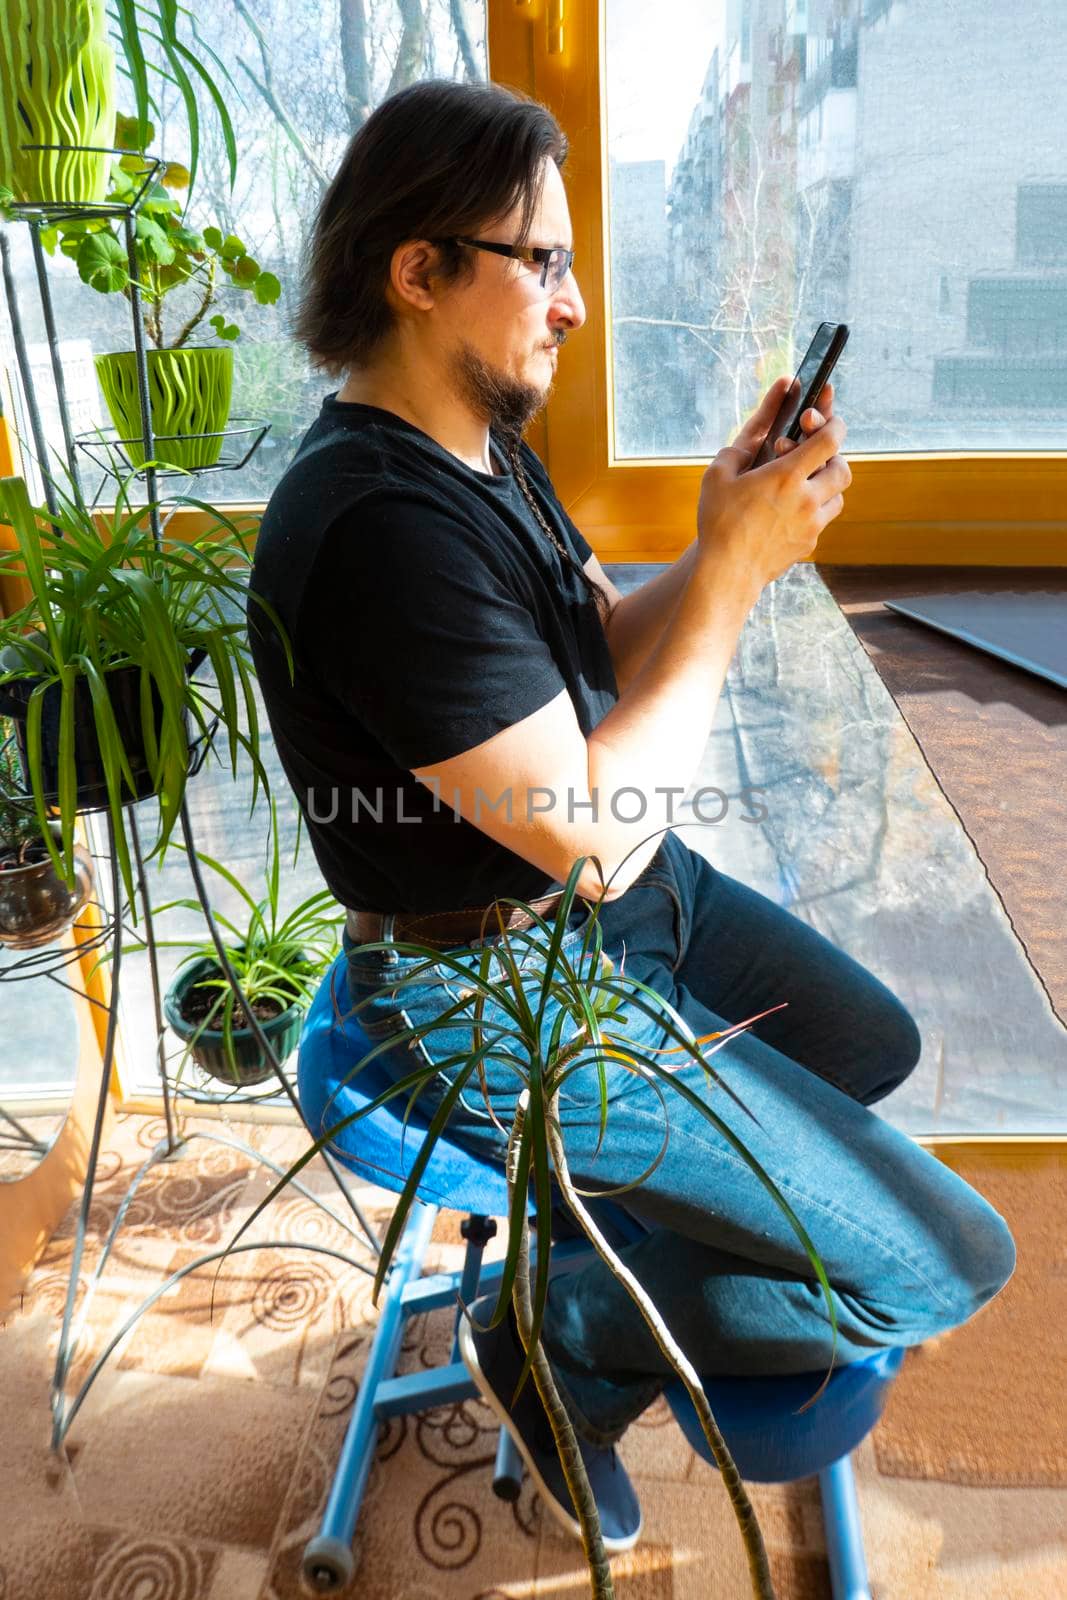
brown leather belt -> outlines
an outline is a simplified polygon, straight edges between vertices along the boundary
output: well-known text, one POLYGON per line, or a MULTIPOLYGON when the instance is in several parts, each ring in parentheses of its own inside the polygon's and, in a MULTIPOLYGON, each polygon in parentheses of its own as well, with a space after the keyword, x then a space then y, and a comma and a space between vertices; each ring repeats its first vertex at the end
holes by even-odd
MULTIPOLYGON (((441 948, 457 947, 480 938, 500 934, 501 919, 505 928, 519 930, 534 926, 532 918, 518 907, 501 905, 431 913, 399 913, 393 914, 351 909, 346 909, 346 928, 350 938, 357 944, 384 942, 391 940, 424 944, 441 948), (393 927, 386 931, 390 919, 393 927)), ((561 896, 561 890, 551 895, 527 902, 542 918, 556 906, 561 896)))

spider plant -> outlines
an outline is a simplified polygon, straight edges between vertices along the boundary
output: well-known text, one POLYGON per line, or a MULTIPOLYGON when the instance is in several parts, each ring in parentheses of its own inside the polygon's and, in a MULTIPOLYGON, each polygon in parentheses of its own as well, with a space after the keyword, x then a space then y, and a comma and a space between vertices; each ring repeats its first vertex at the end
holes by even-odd
POLYGON ((148 83, 150 69, 179 90, 185 112, 189 137, 189 188, 194 184, 199 160, 200 120, 196 79, 210 100, 225 149, 231 190, 236 177, 237 145, 227 98, 241 95, 225 63, 199 32, 195 10, 174 0, 111 0, 110 19, 115 27, 122 58, 121 71, 130 83, 136 108, 133 120, 137 149, 144 150, 148 141, 149 112, 159 112, 148 83), (146 39, 156 46, 166 65, 153 61, 145 50, 146 39), (219 78, 212 75, 208 61, 218 70, 219 78))
MULTIPOLYGON (((269 789, 259 752, 259 726, 244 616, 249 535, 215 508, 186 496, 175 498, 208 514, 210 526, 187 540, 154 539, 148 506, 130 504, 131 476, 119 483, 114 509, 91 511, 77 489, 56 487, 56 511, 32 507, 23 478, 0 479, 0 520, 13 528, 16 548, 0 553, 0 572, 26 580, 31 598, 0 624, 0 688, 5 712, 15 718, 20 756, 43 837, 58 871, 73 881, 73 835, 79 804, 80 763, 91 761, 98 775, 92 799, 110 812, 123 883, 133 906, 133 877, 121 810, 126 803, 152 792, 158 799, 158 835, 152 853, 162 858, 182 808, 190 764, 190 728, 209 746, 219 723, 225 729, 234 776, 242 748, 252 761, 254 806, 260 784, 269 789), (58 805, 61 845, 58 849, 48 826, 48 806, 58 805), (190 674, 203 660, 211 663, 214 684, 198 683, 190 674)), ((256 596, 282 637, 292 672, 289 642, 274 610, 256 596)))
MULTIPOLYGON (((339 951, 343 914, 328 889, 317 890, 284 915, 279 904, 280 854, 276 809, 272 798, 270 810, 269 855, 265 895, 257 899, 235 873, 218 860, 197 849, 197 860, 238 896, 240 911, 233 917, 214 911, 232 969, 249 1007, 265 1006, 270 1013, 256 1012, 280 1061, 296 1046, 302 1020, 321 979, 339 951)), ((164 1001, 168 1023, 188 1043, 178 1076, 191 1054, 203 1069, 226 1083, 249 1084, 270 1077, 273 1065, 262 1054, 228 978, 220 968, 215 943, 208 937, 157 939, 157 946, 187 951, 164 1001), (190 999, 201 1002, 202 1016, 191 1020, 185 1008, 190 999)), ((158 916, 178 908, 202 915, 200 900, 179 897, 158 907, 158 916)))
MULTIPOLYGON (((613 1196, 639 1186, 659 1164, 669 1138, 668 1095, 681 1095, 731 1144, 772 1195, 799 1237, 823 1288, 836 1343, 837 1322, 828 1279, 807 1232, 766 1171, 711 1106, 675 1075, 680 1065, 697 1064, 714 1086, 746 1110, 707 1059, 759 1017, 698 1038, 668 1001, 641 981, 616 971, 603 950, 598 901, 590 910, 580 956, 573 964, 560 949, 585 862, 598 859, 584 856, 574 863, 551 925, 520 901, 505 897, 496 904, 523 908, 533 925, 520 933, 500 926, 501 942, 478 950, 477 971, 455 954, 412 942, 387 940, 362 947, 421 958, 421 964, 397 975, 360 1005, 424 979, 428 967, 460 977, 466 996, 428 1023, 414 1025, 376 1046, 352 1068, 345 1081, 353 1079, 381 1051, 470 1019, 473 1043, 471 1053, 416 1067, 362 1109, 340 1118, 292 1166, 237 1231, 229 1250, 285 1185, 341 1131, 400 1095, 408 1097, 407 1112, 438 1071, 456 1069, 392 1214, 378 1263, 373 1295, 375 1305, 403 1234, 423 1173, 455 1103, 471 1079, 480 1082, 488 1110, 496 1118, 484 1089, 486 1060, 506 1061, 522 1085, 508 1136, 506 1163, 509 1197, 506 1260, 490 1327, 499 1324, 512 1301, 526 1355, 516 1394, 531 1374, 547 1413, 579 1520, 596 1600, 607 1600, 614 1593, 596 1508, 572 1427, 539 1339, 549 1282, 553 1176, 577 1225, 636 1304, 658 1345, 689 1394, 737 1518, 756 1600, 775 1600, 765 1545, 749 1497, 706 1399, 700 1378, 639 1281, 618 1258, 570 1177, 561 1129, 559 1099, 574 1071, 595 1064, 600 1086, 600 1138, 608 1129, 606 1062, 618 1061, 653 1087, 663 1107, 664 1144, 654 1164, 634 1182, 612 1191, 613 1196), (632 1008, 660 1024, 671 1044, 650 1050, 631 1044, 619 1030, 632 1008), (535 1269, 530 1266, 528 1211, 535 1210, 538 1245, 535 1269), (549 1000, 559 1003, 546 1049, 542 1042, 542 1026, 549 1000), (487 1005, 506 1020, 495 1025, 484 1021, 487 1005), (660 1057, 680 1053, 683 1061, 669 1066, 660 1057)), ((827 1379, 804 1409, 822 1394, 827 1379)))

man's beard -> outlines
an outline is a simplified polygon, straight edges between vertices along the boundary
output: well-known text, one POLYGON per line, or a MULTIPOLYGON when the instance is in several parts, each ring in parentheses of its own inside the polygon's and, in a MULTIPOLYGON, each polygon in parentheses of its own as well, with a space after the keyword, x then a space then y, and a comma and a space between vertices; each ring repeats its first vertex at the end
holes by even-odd
POLYGON ((485 419, 489 426, 504 434, 519 437, 547 400, 551 385, 543 387, 513 378, 487 363, 471 346, 464 344, 452 359, 451 371, 460 399, 469 406, 473 413, 485 419))

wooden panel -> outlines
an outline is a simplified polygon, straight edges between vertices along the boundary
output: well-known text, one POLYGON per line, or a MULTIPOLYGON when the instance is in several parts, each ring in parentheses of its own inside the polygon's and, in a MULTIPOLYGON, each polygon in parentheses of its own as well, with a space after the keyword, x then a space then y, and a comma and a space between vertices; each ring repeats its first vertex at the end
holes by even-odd
MULTIPOLYGON (((53 1146, 31 1171, 16 1181, 0 1183, 0 1319, 72 1203, 80 1196, 86 1172, 100 1083, 101 1054, 93 1007, 82 996, 75 997, 79 1034, 79 1056, 75 1085, 68 1116, 53 1146)), ((109 1094, 103 1136, 106 1140, 115 1101, 109 1094)))

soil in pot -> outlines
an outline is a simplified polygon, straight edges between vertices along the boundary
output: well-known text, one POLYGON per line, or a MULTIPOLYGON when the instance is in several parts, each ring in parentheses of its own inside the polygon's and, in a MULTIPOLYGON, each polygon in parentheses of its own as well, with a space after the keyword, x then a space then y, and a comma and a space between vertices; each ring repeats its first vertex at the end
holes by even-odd
MULTIPOLYGON (((183 997, 179 1008, 182 1016, 194 1029, 204 1023, 214 1008, 219 1005, 208 1028, 221 1032, 223 1021, 223 1007, 220 1003, 221 991, 215 988, 197 985, 188 990, 183 997)), ((252 1010, 256 1019, 262 1023, 280 1015, 284 1008, 275 999, 267 997, 252 1001, 252 1010)), ((250 1026, 243 1006, 238 1002, 233 1006, 231 1026, 233 1030, 246 1029, 250 1026)))
MULTIPOLYGON (((240 1003, 235 1004, 231 1027, 232 1052, 228 1049, 223 1030, 222 991, 201 981, 215 976, 219 969, 207 960, 192 971, 186 985, 171 986, 164 1008, 171 1024, 187 1042, 195 1060, 204 1072, 229 1086, 258 1084, 274 1076, 271 1064, 265 1059, 259 1042, 250 1029, 248 1016, 240 1003)), ((280 1060, 285 1060, 296 1046, 303 1020, 303 1011, 295 1004, 285 1008, 272 998, 266 997, 252 1001, 253 1014, 280 1060)))

